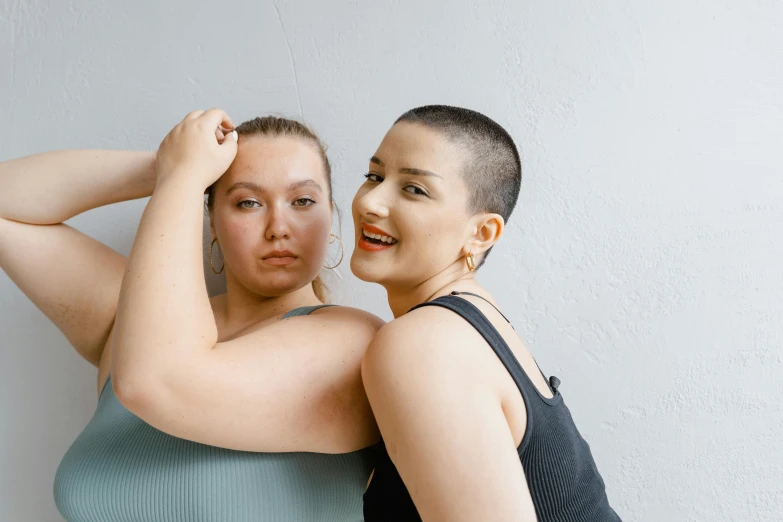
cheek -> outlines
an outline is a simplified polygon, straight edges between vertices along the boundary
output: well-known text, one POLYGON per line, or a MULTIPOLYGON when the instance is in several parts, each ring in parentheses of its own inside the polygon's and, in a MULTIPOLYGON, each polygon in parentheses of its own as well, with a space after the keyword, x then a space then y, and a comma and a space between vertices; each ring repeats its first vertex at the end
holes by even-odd
POLYGON ((296 216, 291 224, 293 234, 296 242, 304 255, 312 259, 313 262, 320 262, 325 254, 327 247, 327 243, 330 232, 330 223, 329 216, 323 213, 316 215, 296 216))
POLYGON ((232 208, 227 211, 223 208, 215 214, 215 218, 213 222, 224 258, 236 270, 240 270, 240 266, 252 263, 256 255, 263 251, 264 231, 258 219, 249 214, 236 213, 232 208))
POLYGON ((409 238, 405 250, 422 264, 439 266, 450 263, 462 245, 462 236, 457 233, 465 225, 451 209, 437 208, 433 207, 424 211, 410 212, 405 219, 405 230, 401 230, 403 237, 409 238))
POLYGON ((237 216, 225 216, 216 224, 223 243, 229 243, 235 247, 250 242, 258 241, 262 233, 258 227, 258 223, 253 222, 252 220, 237 218, 237 216))

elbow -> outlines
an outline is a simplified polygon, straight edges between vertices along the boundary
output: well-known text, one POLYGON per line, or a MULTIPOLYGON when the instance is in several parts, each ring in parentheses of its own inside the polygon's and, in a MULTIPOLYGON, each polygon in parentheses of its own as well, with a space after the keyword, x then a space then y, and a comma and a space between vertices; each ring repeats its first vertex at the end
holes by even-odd
POLYGON ((115 332, 116 337, 113 339, 111 353, 111 383, 114 394, 122 405, 130 411, 140 417, 145 418, 144 413, 150 411, 156 402, 155 397, 160 395, 160 389, 164 384, 161 379, 166 373, 167 358, 159 357, 160 351, 156 353, 140 353, 137 349, 137 340, 129 341, 119 332, 115 332))
POLYGON ((171 364, 168 359, 151 361, 142 357, 129 360, 120 358, 114 359, 111 371, 111 383, 113 391, 117 399, 125 408, 138 417, 159 429, 159 421, 170 416, 175 405, 179 404, 182 394, 183 377, 180 369, 171 364))
POLYGON ((148 379, 144 379, 137 375, 120 372, 116 372, 111 377, 111 386, 118 401, 131 412, 141 417, 143 412, 148 407, 150 400, 149 388, 150 384, 148 379))
POLYGON ((111 377, 111 383, 114 394, 122 405, 131 412, 143 419, 147 416, 155 403, 154 399, 156 384, 150 372, 141 372, 137 370, 124 370, 120 368, 115 368, 111 377))

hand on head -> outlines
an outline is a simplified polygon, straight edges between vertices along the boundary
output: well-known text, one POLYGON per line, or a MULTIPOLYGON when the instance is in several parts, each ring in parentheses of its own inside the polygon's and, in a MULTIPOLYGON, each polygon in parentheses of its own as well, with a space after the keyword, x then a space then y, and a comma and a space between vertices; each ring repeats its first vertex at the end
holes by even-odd
POLYGON ((238 136, 230 117, 223 111, 217 108, 204 111, 199 110, 191 112, 169 132, 162 142, 157 153, 157 183, 171 179, 182 179, 199 183, 204 190, 222 176, 236 157, 238 136))

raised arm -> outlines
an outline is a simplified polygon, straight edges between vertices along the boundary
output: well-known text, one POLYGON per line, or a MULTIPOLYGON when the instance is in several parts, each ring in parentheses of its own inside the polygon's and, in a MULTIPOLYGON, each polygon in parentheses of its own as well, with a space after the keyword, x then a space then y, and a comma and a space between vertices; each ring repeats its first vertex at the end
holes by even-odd
POLYGON ((218 343, 217 328, 206 290, 202 262, 203 191, 228 169, 238 146, 233 137, 216 141, 215 130, 219 125, 229 129, 234 127, 223 111, 213 110, 189 114, 164 140, 158 154, 158 182, 144 214, 131 253, 121 293, 112 348, 112 385, 120 401, 142 420, 174 436, 229 449, 272 452, 287 451, 345 452, 369 446, 378 436, 361 382, 360 365, 364 350, 381 323, 372 314, 337 306, 317 311, 310 316, 274 321, 232 340, 218 343))
POLYGON ((47 152, 0 163, 0 267, 50 320, 57 326, 82 357, 97 367, 113 324, 120 287, 127 259, 105 245, 66 225, 62 222, 84 211, 112 203, 149 196, 152 192, 155 180, 155 154, 148 152, 82 150, 47 152))
POLYGON ((29 224, 44 225, 58 224, 85 211, 113 203, 151 196, 155 181, 155 152, 83 150, 46 152, 0 163, 0 218, 29 224))

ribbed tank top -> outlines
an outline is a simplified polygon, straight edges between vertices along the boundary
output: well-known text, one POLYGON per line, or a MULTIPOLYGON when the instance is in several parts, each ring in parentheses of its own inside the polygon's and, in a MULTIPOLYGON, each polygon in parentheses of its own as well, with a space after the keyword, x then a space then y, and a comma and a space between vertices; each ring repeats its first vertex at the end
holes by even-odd
MULTIPOLYGON (((107 382, 100 396, 96 412, 84 430, 66 453, 57 471, 54 486, 55 504, 67 522, 354 522, 362 520, 362 494, 372 468, 370 449, 344 454, 325 454, 301 452, 261 453, 228 450, 173 437, 149 425, 125 408, 114 395, 111 384, 107 382)), ((284 318, 308 314, 321 306, 299 308, 287 313, 284 318)))
MULTIPOLYGON (((470 323, 487 341, 511 375, 523 398, 527 412, 527 428, 518 449, 518 453, 539 522, 615 522, 621 520, 608 503, 604 483, 597 469, 587 443, 580 435, 558 389, 559 381, 555 376, 549 379, 553 395, 551 399, 542 395, 527 375, 500 334, 481 311, 467 300, 453 296, 444 296, 417 306, 440 306, 453 311, 470 323)), ((406 488, 381 441, 376 447, 376 468, 369 488, 364 496, 364 514, 366 522, 399 522, 422 521, 406 488)))

